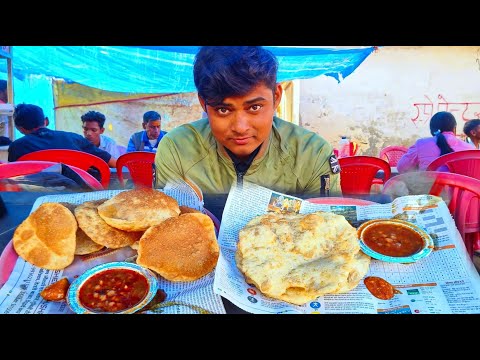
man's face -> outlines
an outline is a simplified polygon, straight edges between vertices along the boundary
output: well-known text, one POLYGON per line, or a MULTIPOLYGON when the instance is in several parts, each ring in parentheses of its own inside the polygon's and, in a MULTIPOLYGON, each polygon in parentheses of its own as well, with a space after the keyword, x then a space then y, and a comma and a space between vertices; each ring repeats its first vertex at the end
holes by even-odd
POLYGON ((475 139, 480 140, 480 125, 478 125, 478 126, 474 128, 474 129, 470 131, 470 136, 475 139))
POLYGON ((141 124, 146 131, 148 139, 152 140, 156 140, 160 134, 161 128, 161 121, 159 120, 153 120, 146 123, 141 124))
MULTIPOLYGON (((272 127, 274 112, 280 102, 282 94, 281 84, 277 84, 274 92, 269 88, 262 84, 257 86, 250 92, 243 96, 236 96, 223 99, 222 103, 214 106, 207 105, 207 112, 210 125, 213 134, 217 141, 232 152, 239 158, 246 158, 261 144, 269 137, 272 127)), ((205 103, 203 99, 199 98, 201 104, 205 109, 205 103)))
POLYGON ((98 122, 94 121, 86 121, 83 123, 83 127, 84 137, 96 146, 100 146, 100 135, 104 133, 105 128, 100 128, 98 122))

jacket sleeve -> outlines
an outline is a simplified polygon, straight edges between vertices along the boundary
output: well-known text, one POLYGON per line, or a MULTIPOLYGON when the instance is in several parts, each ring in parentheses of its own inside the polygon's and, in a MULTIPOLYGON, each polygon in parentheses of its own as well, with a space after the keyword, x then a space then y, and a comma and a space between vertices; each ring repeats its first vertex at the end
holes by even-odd
POLYGON ((403 173, 418 170, 419 160, 418 158, 417 143, 416 143, 410 147, 407 152, 400 159, 397 164, 397 169, 399 173, 403 173))
POLYGON ((328 185, 326 185, 328 192, 328 196, 341 196, 342 194, 340 186, 340 172, 335 173, 329 158, 333 155, 333 148, 330 143, 326 143, 318 154, 316 160, 312 175, 305 188, 304 193, 314 197, 320 197, 322 184, 322 176, 327 176, 328 185))

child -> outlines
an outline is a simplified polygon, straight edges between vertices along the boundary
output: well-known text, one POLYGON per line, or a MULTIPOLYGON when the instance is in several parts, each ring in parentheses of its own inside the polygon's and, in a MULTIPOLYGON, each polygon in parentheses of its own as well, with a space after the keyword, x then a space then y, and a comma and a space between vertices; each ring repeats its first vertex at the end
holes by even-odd
POLYGON ((463 130, 467 137, 466 141, 474 145, 476 149, 480 149, 480 119, 474 119, 466 122, 465 122, 463 130))

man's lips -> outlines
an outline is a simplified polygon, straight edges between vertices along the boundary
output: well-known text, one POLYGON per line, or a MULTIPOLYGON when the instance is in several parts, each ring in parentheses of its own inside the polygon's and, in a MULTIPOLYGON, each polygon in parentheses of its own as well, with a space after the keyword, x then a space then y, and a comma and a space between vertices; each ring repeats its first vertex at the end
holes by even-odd
POLYGON ((234 138, 232 139, 235 144, 238 145, 244 145, 248 143, 250 139, 250 137, 244 137, 242 138, 234 138))

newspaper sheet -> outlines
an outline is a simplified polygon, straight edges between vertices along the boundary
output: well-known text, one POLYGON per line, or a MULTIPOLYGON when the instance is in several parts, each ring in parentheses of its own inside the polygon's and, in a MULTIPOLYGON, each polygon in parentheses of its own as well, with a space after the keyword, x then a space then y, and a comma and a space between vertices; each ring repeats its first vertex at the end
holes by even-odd
POLYGON ((259 314, 270 313, 373 314, 457 314, 480 313, 480 277, 468 255, 465 246, 445 203, 441 198, 428 195, 405 196, 395 199, 392 203, 362 206, 346 205, 320 205, 273 191, 254 184, 244 183, 242 188, 234 186, 231 190, 224 209, 219 237, 219 243, 221 252, 215 275, 214 291, 246 311, 259 314), (372 259, 367 276, 378 276, 388 281, 401 292, 389 300, 380 300, 373 296, 366 288, 362 280, 355 289, 343 294, 329 294, 300 306, 277 300, 264 296, 252 285, 247 284, 235 263, 235 254, 239 231, 254 217, 274 210, 281 211, 295 211, 299 213, 308 213, 316 211, 330 211, 345 216, 352 225, 357 226, 364 221, 377 218, 399 218, 410 221, 424 228, 432 236, 435 246, 434 251, 427 257, 412 264, 389 263, 372 259))
MULTIPOLYGON (((73 313, 65 302, 47 302, 40 297, 40 292, 48 285, 64 277, 68 278, 70 282, 90 268, 106 262, 121 261, 134 261, 137 252, 129 247, 118 249, 109 249, 82 256, 75 256, 74 262, 64 270, 48 270, 37 267, 19 258, 8 280, 0 290, 0 313, 7 314, 46 314, 73 313)), ((196 281, 190 282, 170 282, 157 275, 159 286, 167 295, 162 307, 145 313, 178 314, 217 313, 226 313, 221 297, 213 292, 214 270, 211 273, 196 281)), ((41 204, 47 202, 67 202, 78 204, 88 201, 111 197, 124 190, 108 190, 93 192, 42 196, 37 199, 32 208, 32 212, 41 204)), ((188 206, 204 212, 203 204, 189 185, 177 183, 166 185, 163 191, 178 200, 179 205, 188 206)))

